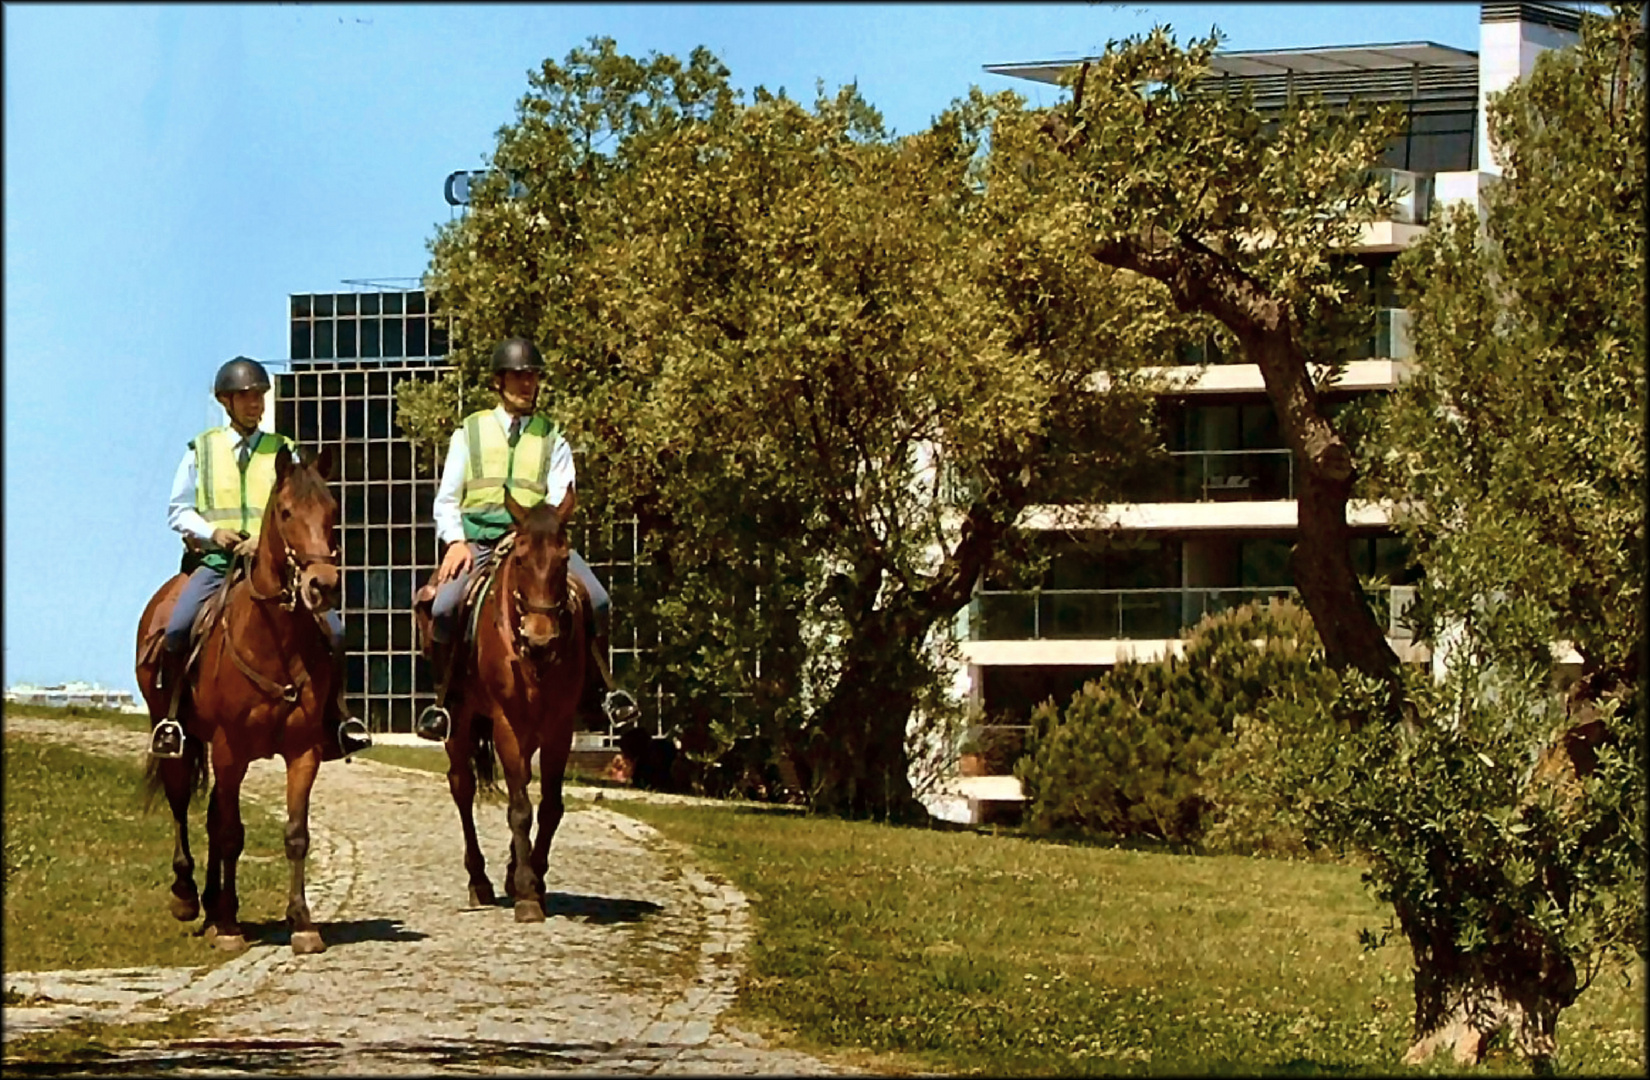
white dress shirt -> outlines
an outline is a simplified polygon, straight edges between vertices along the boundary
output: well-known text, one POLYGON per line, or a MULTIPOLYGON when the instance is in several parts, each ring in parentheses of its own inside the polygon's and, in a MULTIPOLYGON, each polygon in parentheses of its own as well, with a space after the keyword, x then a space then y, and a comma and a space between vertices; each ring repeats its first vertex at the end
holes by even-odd
MULTIPOLYGON (((468 441, 461 425, 453 434, 438 488, 433 501, 433 513, 438 541, 447 544, 465 539, 460 503, 468 462, 468 441)), ((575 469, 570 445, 558 432, 554 437, 542 480, 546 489, 545 499, 553 505, 558 504, 575 482, 575 469)), ((493 415, 504 429, 508 430, 512 415, 501 405, 493 409, 493 415)))
MULTIPOLYGON (((214 529, 200 514, 196 508, 197 483, 196 452, 192 447, 187 449, 174 477, 169 503, 168 526, 182 535, 191 535, 210 542, 214 529)), ((237 457, 259 431, 255 429, 248 435, 238 435, 233 445, 237 457)))

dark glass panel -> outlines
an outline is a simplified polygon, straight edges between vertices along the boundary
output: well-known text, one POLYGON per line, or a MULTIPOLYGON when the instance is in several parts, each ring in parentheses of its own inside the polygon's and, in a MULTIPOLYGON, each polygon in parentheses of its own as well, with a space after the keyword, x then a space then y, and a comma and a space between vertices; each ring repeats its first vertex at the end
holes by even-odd
POLYGON ((405 654, 391 655, 391 693, 410 694, 413 690, 413 683, 411 657, 405 654))
POLYGON ((321 422, 320 433, 322 441, 335 442, 342 438, 341 405, 337 399, 324 399, 320 401, 321 415, 321 422))
POLYGON ((382 320, 381 355, 387 358, 398 358, 406 355, 403 346, 403 329, 402 320, 396 316, 382 320))
POLYGON ((391 592, 391 607, 399 613, 411 609, 414 586, 415 571, 411 568, 398 568, 390 570, 391 592))
MULTIPOLYGON (((359 612, 365 607, 365 578, 363 569, 346 567, 344 574, 344 605, 347 612, 359 612)), ((351 622, 359 624, 360 617, 346 620, 346 628, 351 622)), ((359 631, 356 638, 359 642, 359 631)))
POLYGON ((300 398, 314 398, 317 392, 318 376, 314 373, 306 372, 298 375, 296 396, 300 398))
POLYGON ((366 293, 359 296, 359 310, 362 315, 378 315, 380 308, 380 293, 366 293))
POLYGON ((365 683, 365 658, 358 654, 364 636, 359 618, 352 622, 346 621, 346 637, 347 647, 352 654, 346 658, 346 678, 347 694, 358 695, 363 692, 365 683))
POLYGON ((387 480, 389 476, 389 448, 387 443, 369 443, 367 453, 367 479, 375 482, 387 480))
POLYGON ((336 295, 336 314, 343 316, 354 316, 357 311, 357 294, 349 293, 342 293, 336 295))
POLYGON ((312 314, 311 299, 310 294, 294 294, 290 296, 291 306, 291 318, 296 319, 307 319, 312 314))
POLYGON ((409 527, 399 527, 392 530, 390 536, 390 556, 392 565, 405 567, 413 564, 413 529, 409 527))
MULTIPOLYGON (((422 524, 415 530, 415 551, 417 564, 421 567, 432 567, 437 563, 435 530, 433 524, 422 524)), ((420 522, 426 521, 428 514, 420 514, 420 522)))
POLYGON ((307 360, 311 358, 311 343, 310 324, 306 322, 295 322, 291 323, 290 348, 290 358, 296 360, 307 360))
POLYGON ((399 293, 384 293, 382 299, 382 310, 385 315, 401 314, 403 310, 403 295, 399 293))
POLYGON ((358 525, 365 524, 365 507, 364 488, 359 484, 348 484, 343 487, 343 496, 344 524, 349 525, 358 525))
POLYGON ((314 359, 333 359, 333 323, 329 320, 319 320, 314 325, 313 355, 314 359))
POLYGON ((274 431, 290 437, 294 435, 296 406, 292 400, 277 400, 275 411, 274 431))
POLYGON ((397 652, 410 652, 413 647, 413 621, 411 613, 397 613, 391 620, 391 650, 397 652))
POLYGON ((381 528, 371 528, 366 530, 367 536, 367 564, 374 567, 385 566, 390 562, 389 555, 389 544, 387 531, 381 528))
POLYGON ((364 565, 366 554, 365 545, 366 541, 364 528, 359 527, 349 527, 342 530, 342 560, 346 566, 359 566, 364 565))
MULTIPOLYGON (((389 570, 382 568, 368 568, 367 573, 367 608, 375 611, 387 608, 389 600, 389 570)), ((371 633, 376 624, 369 622, 369 644, 379 648, 386 644, 387 634, 381 636, 371 633)), ((369 618, 378 618, 376 615, 369 618)))
POLYGON ((413 520, 413 498, 412 485, 407 483, 396 483, 391 486, 390 509, 390 520, 397 524, 411 524, 413 520))
POLYGON ((357 481, 364 479, 366 474, 365 463, 365 444, 360 442, 345 442, 344 447, 342 478, 346 480, 357 481))
POLYGON ((410 480, 414 478, 412 445, 407 442, 396 442, 391 445, 391 478, 398 480, 410 480))
POLYGON ((335 398, 339 396, 341 391, 341 376, 335 372, 328 372, 321 375, 319 392, 320 396, 328 398, 335 398))
POLYGON ((376 358, 380 357, 379 332, 380 324, 377 318, 365 318, 360 321, 360 355, 365 358, 376 358))
POLYGON ((365 403, 359 398, 345 398, 344 405, 345 437, 349 439, 361 439, 365 437, 365 403))
POLYGON ((377 439, 387 438, 390 434, 390 419, 391 405, 386 400, 369 400, 368 407, 368 434, 370 438, 377 439))
POLYGON ((341 319, 337 321, 336 340, 336 355, 341 358, 353 358, 357 355, 356 350, 356 321, 352 319, 341 319))
POLYGON ((387 524, 389 520, 388 507, 388 496, 387 485, 381 484, 372 484, 367 487, 367 522, 374 525, 387 524))
POLYGON ((297 405, 297 440, 306 443, 312 443, 318 440, 319 431, 318 402, 312 399, 299 401, 297 405))
MULTIPOLYGON (((388 670, 388 657, 380 655, 368 656, 368 692, 375 694, 383 694, 388 692, 389 685, 388 670)), ((376 706, 382 710, 384 707, 382 703, 372 702, 369 707, 376 706)))
POLYGON ((383 371, 373 371, 368 374, 367 393, 370 398, 385 398, 390 392, 390 383, 388 373, 383 371))
POLYGON ((365 377, 360 371, 353 371, 345 374, 344 379, 344 397, 349 398, 359 398, 365 393, 365 377))
POLYGON ((422 357, 428 355, 425 350, 425 320, 421 318, 407 318, 406 323, 406 355, 410 357, 422 357))
POLYGON ((330 318, 333 313, 333 294, 313 294, 313 314, 318 318, 330 318))
POLYGON ((406 312, 410 315, 423 315, 426 310, 426 295, 422 290, 406 293, 406 312))

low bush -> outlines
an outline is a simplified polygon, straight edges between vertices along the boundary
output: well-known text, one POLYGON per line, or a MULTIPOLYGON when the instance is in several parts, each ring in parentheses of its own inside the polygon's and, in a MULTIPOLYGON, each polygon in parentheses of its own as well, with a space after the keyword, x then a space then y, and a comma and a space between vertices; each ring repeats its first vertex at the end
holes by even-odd
POLYGON ((1121 662, 1109 675, 1086 684, 1063 710, 1049 701, 1035 710, 1027 755, 1015 768, 1028 800, 1027 825, 1033 832, 1060 832, 1190 843, 1207 841, 1225 851, 1256 850, 1293 854, 1303 851, 1298 825, 1275 794, 1274 765, 1281 748, 1264 716, 1266 703, 1279 697, 1308 698, 1327 692, 1335 678, 1324 664, 1319 643, 1307 612, 1284 600, 1209 616, 1190 633, 1183 656, 1150 663, 1121 662))

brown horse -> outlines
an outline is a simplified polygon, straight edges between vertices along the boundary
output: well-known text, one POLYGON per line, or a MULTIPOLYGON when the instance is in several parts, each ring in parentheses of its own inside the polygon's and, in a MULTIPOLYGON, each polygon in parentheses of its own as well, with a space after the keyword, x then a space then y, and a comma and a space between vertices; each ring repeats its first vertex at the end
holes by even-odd
MULTIPOLYGON (((247 946, 238 922, 237 863, 245 842, 238 792, 251 761, 280 754, 287 764, 285 850, 292 871, 287 914, 294 953, 322 952, 325 946, 309 912, 304 890, 309 798, 325 745, 323 719, 339 678, 320 617, 339 602, 340 575, 333 535, 338 505, 325 484, 332 458, 325 449, 314 463, 296 460, 285 446, 276 456, 277 481, 263 515, 257 549, 248 575, 228 586, 221 612, 205 636, 179 718, 188 734, 182 759, 150 758, 147 777, 150 796, 163 788, 173 813, 176 833, 171 912, 179 921, 192 921, 206 905, 205 931, 218 949, 235 952, 247 946), (208 751, 213 782, 207 810, 208 864, 204 897, 197 896, 186 815, 193 795, 205 786, 208 751)), ((139 625, 137 680, 154 722, 165 716, 171 693, 154 687, 159 661, 158 641, 186 577, 180 573, 164 585, 146 606, 139 625)))
POLYGON ((590 604, 582 585, 568 575, 569 543, 564 527, 576 500, 571 487, 558 508, 543 502, 526 511, 506 491, 505 502, 515 525, 507 552, 500 544, 500 564, 477 613, 476 644, 462 660, 467 666, 463 707, 457 711, 448 743, 449 786, 461 819, 471 905, 492 904, 494 897, 472 818, 477 771, 490 783, 495 746, 506 782, 511 844, 505 891, 515 902, 515 918, 521 922, 542 921, 549 845, 564 813, 561 790, 588 658, 586 617, 590 604), (530 840, 532 809, 528 789, 534 753, 539 753, 540 791, 536 836, 530 840))

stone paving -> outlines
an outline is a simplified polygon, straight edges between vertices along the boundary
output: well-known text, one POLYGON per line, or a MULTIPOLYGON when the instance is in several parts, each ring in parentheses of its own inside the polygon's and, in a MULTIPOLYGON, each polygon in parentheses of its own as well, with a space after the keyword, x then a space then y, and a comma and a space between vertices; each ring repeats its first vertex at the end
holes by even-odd
MULTIPOLYGON (((831 1074, 849 1070, 771 1046, 720 1019, 736 991, 749 924, 746 900, 731 884, 694 866, 686 851, 634 819, 596 805, 568 812, 551 846, 546 922, 518 925, 500 887, 509 836, 502 801, 477 803, 476 824, 500 905, 468 908, 460 830, 443 775, 367 761, 324 764, 313 792, 307 898, 329 949, 319 955, 293 956, 285 924, 247 924, 250 950, 216 967, 6 975, 6 988, 51 998, 53 1004, 5 1009, 5 1037, 76 1019, 156 1019, 182 1007, 206 1009, 205 1038, 135 1047, 97 1065, 97 1071, 361 1074, 514 1073, 831 1074)), ((13 717, 5 729, 114 754, 142 756, 143 735, 76 722, 13 717)), ((277 808, 284 806, 282 765, 263 760, 249 771, 243 797, 277 808)), ((594 798, 613 793, 569 788, 568 794, 594 798)))

